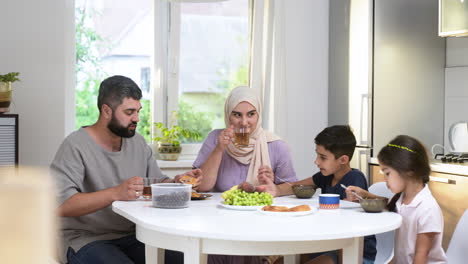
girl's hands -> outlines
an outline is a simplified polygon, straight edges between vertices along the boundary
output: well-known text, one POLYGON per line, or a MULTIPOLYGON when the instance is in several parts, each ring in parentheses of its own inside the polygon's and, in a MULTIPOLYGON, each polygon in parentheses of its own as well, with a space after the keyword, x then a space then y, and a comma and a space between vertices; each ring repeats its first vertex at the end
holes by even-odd
POLYGON ((225 129, 219 134, 218 138, 218 142, 217 146, 220 150, 224 150, 231 142, 231 141, 234 136, 234 128, 232 124, 230 127, 225 129))
POLYGON ((359 201, 359 199, 353 192, 357 193, 360 196, 364 198, 369 196, 369 193, 365 190, 359 187, 355 186, 348 186, 346 189, 346 200, 355 202, 359 201))

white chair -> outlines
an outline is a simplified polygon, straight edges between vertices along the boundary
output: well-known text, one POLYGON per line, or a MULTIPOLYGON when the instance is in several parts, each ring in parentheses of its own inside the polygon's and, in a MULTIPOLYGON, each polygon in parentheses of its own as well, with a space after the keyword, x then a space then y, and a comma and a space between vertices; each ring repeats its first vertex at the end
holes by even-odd
MULTIPOLYGON (((384 233, 376 234, 377 245, 376 247, 377 251, 376 258, 374 263, 378 264, 383 263, 389 263, 393 259, 394 255, 394 243, 395 231, 390 231, 384 233)), ((387 187, 385 182, 378 182, 369 187, 369 192, 379 196, 384 197, 390 199, 395 195, 387 187)))
POLYGON ((468 233, 468 208, 462 216, 459 221, 456 227, 449 244, 446 254, 448 259, 448 263, 466 263, 468 255, 468 243, 466 243, 466 236, 468 233))
POLYGON ((383 197, 387 197, 385 198, 391 199, 395 194, 390 191, 386 185, 386 183, 384 182, 377 182, 369 187, 369 192, 377 195, 383 197))

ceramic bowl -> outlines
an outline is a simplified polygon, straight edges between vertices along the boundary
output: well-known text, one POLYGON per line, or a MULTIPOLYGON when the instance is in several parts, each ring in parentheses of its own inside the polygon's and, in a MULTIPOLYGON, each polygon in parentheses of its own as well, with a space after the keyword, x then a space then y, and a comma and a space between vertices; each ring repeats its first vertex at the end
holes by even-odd
POLYGON ((293 184, 292 189, 297 198, 306 199, 306 198, 310 198, 315 194, 316 190, 316 189, 314 186, 310 185, 294 185, 293 184))
POLYGON ((365 198, 367 199, 362 199, 360 202, 362 208, 367 212, 374 213, 381 212, 386 209, 387 204, 388 200, 387 198, 365 198))

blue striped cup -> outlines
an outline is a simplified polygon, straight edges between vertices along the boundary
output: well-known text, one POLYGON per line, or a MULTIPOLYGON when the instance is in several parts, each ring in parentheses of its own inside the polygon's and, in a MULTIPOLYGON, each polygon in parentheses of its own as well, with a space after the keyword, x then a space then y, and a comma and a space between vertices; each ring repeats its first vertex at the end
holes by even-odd
POLYGON ((320 209, 338 209, 339 207, 340 200, 340 196, 337 194, 320 194, 319 197, 319 205, 320 209))

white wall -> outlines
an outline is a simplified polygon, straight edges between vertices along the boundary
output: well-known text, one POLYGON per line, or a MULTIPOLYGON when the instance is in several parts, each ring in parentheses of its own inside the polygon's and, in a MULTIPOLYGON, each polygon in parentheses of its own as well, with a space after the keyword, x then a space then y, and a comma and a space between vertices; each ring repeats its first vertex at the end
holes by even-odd
POLYGON ((74 116, 73 97, 70 93, 74 86, 74 45, 74 9, 72 0, 43 0, 39 1, 21 0, 0 0, 0 74, 15 71, 20 72, 21 82, 13 83, 13 104, 11 108, 11 113, 19 114, 19 160, 22 165, 48 166, 53 158, 58 147, 66 135, 73 127, 74 119, 67 119, 66 116, 74 116))
POLYGON ((287 109, 287 113, 280 115, 286 117, 278 121, 278 126, 283 128, 281 135, 289 144, 298 179, 309 177, 318 170, 314 164, 315 156, 315 146, 314 139, 317 134, 326 127, 328 119, 327 115, 328 99, 328 29, 329 5, 328 0, 295 0, 293 1, 285 1, 285 39, 286 51, 285 58, 287 93, 284 99, 285 106, 281 109, 287 109))

